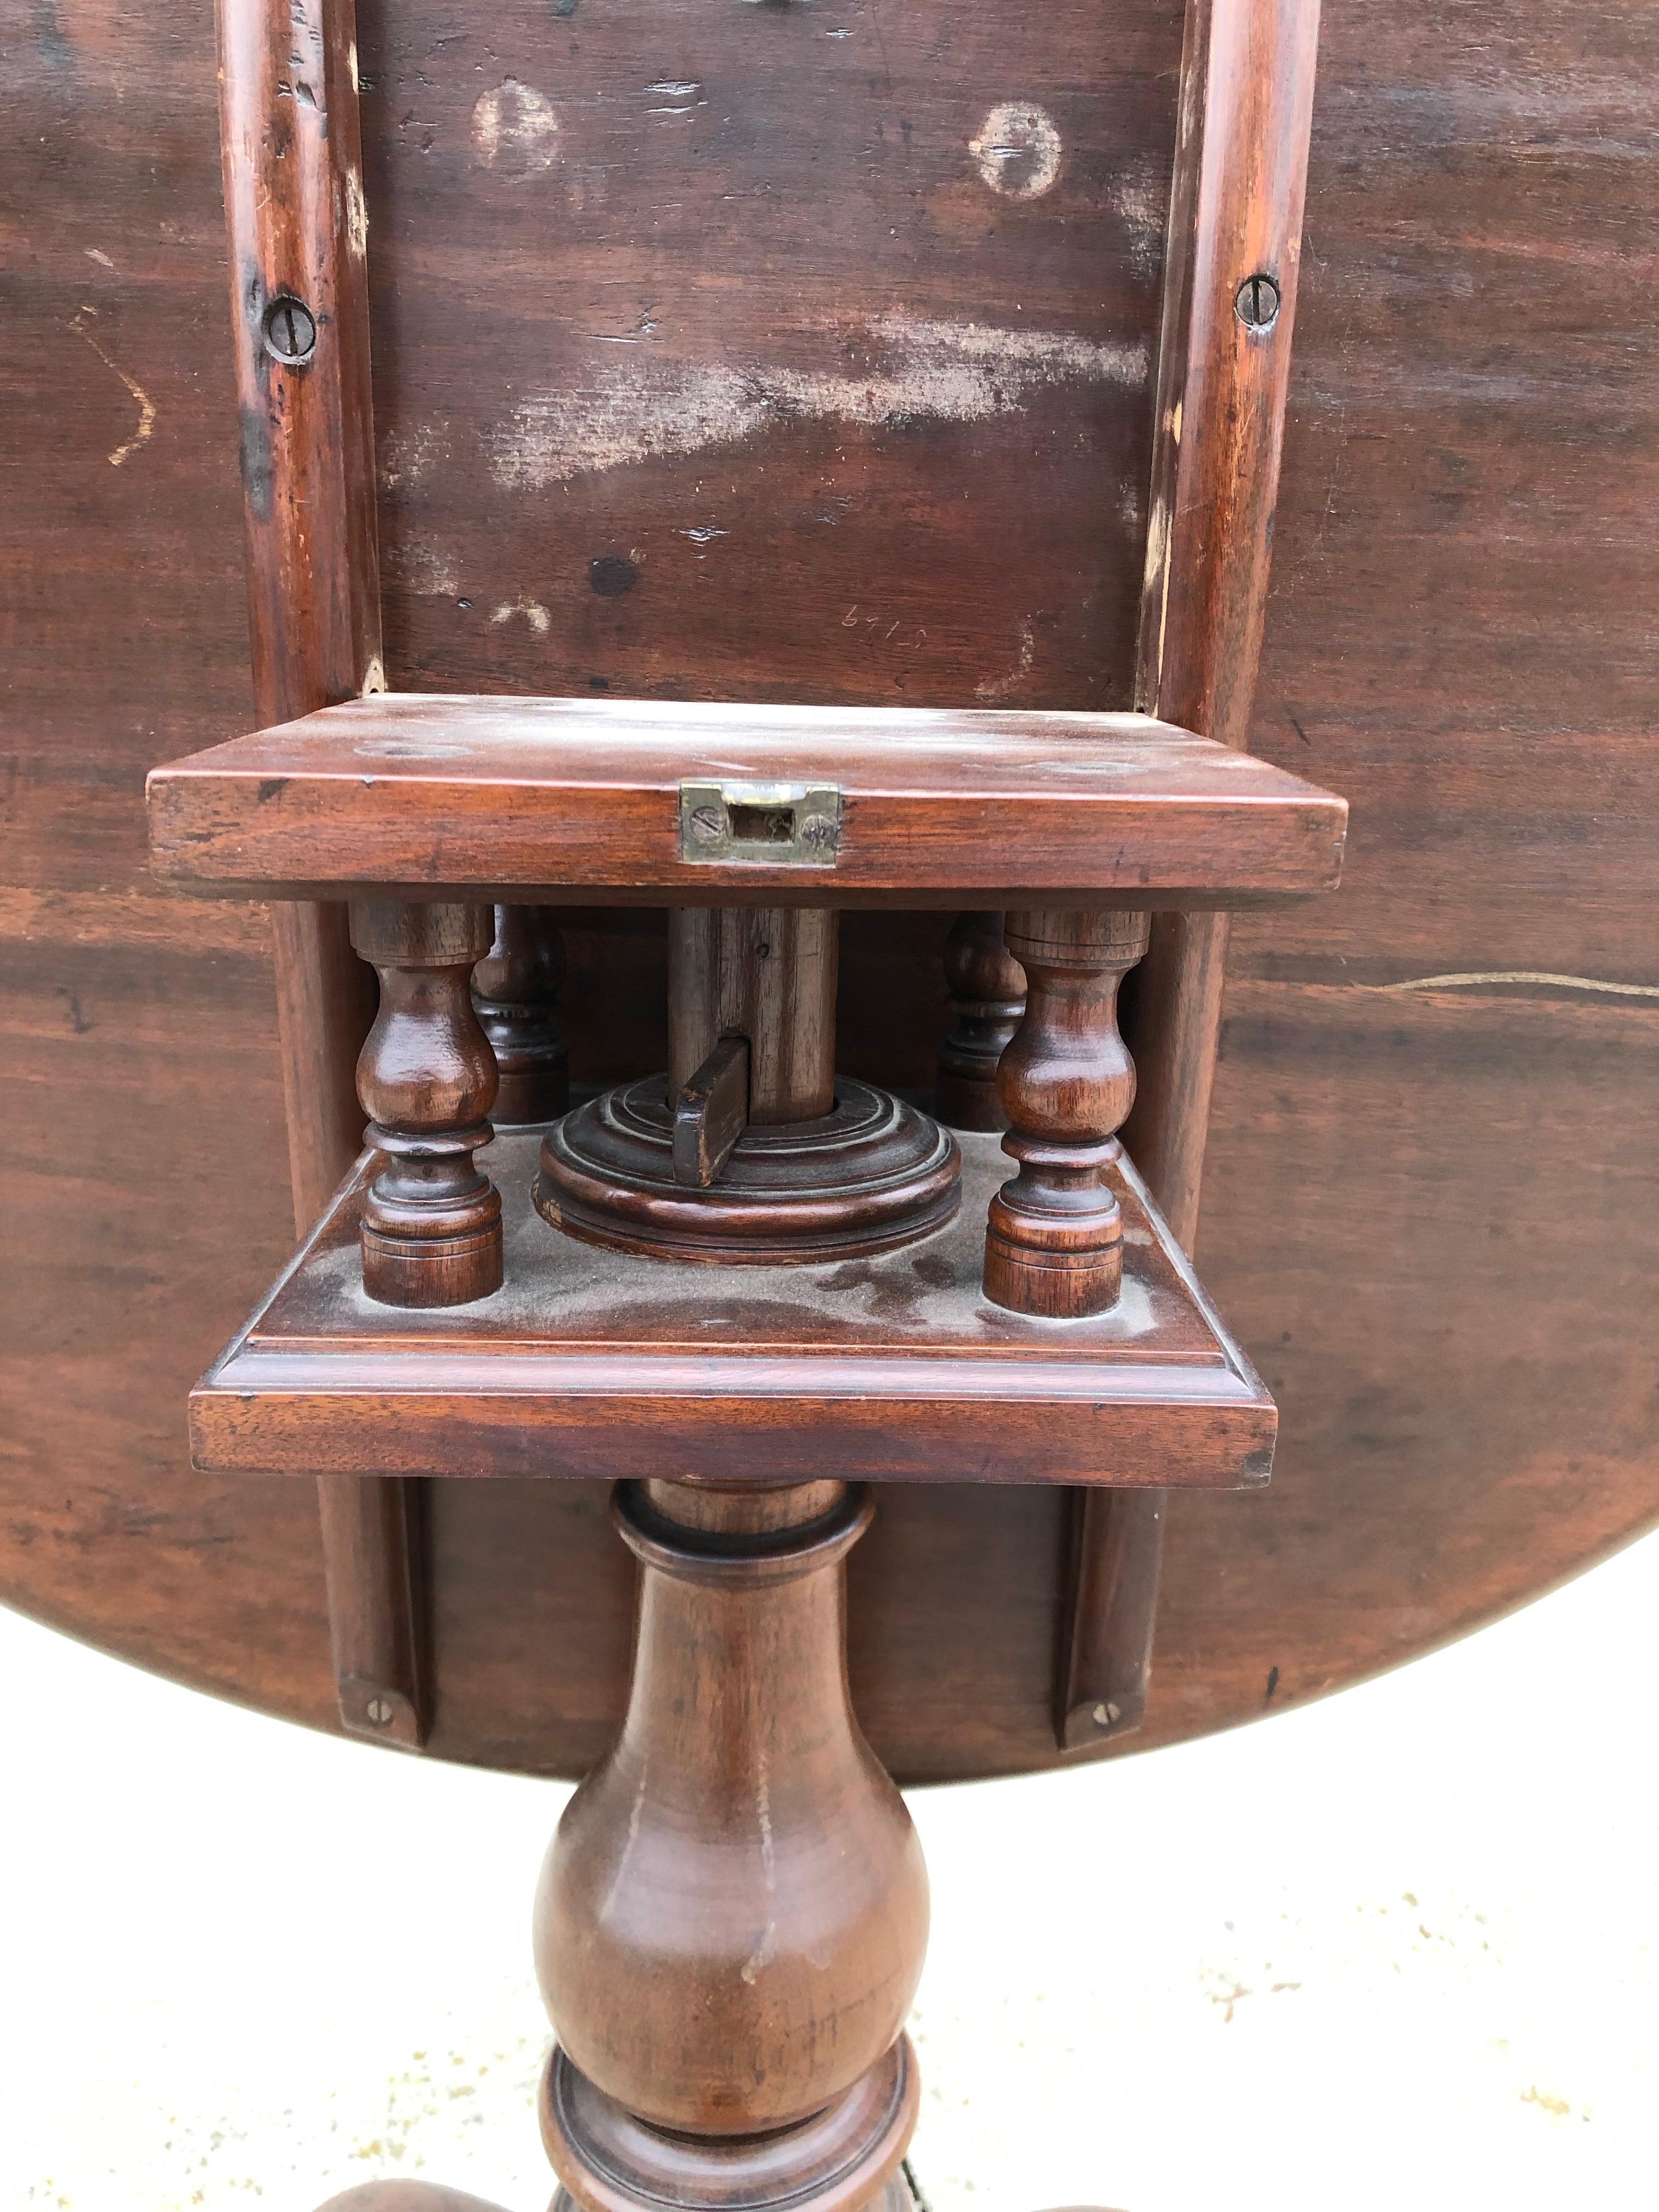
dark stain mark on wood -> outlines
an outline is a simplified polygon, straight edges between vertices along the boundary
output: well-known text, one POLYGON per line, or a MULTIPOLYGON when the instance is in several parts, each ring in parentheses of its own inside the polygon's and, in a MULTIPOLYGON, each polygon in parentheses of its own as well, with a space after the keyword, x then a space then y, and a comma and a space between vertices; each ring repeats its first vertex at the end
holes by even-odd
POLYGON ((638 580, 638 570, 635 562, 626 556, 607 555, 594 559, 590 564, 588 574, 590 585, 594 592, 604 598, 620 597, 633 590, 638 580))
POLYGON ((262 410, 246 406, 240 410, 240 450, 241 469, 249 507, 259 520, 268 520, 273 508, 274 483, 269 422, 262 410))

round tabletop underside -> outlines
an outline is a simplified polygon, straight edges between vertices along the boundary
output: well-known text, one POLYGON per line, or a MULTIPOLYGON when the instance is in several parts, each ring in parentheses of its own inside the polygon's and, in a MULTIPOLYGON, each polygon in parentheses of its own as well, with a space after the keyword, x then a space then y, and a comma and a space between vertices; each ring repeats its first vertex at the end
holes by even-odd
MULTIPOLYGON (((1629 149, 1632 11, 1584 0, 1565 47, 1543 0, 1506 11, 1519 100, 1491 100, 1486 11, 1359 0, 1325 14, 1273 584, 1251 747, 1350 799, 1354 832, 1340 893, 1235 926, 1198 1256, 1205 1282, 1281 1406, 1281 1447, 1267 1494, 1175 1498, 1146 1745, 1200 1735, 1344 1685, 1461 1633, 1603 1555, 1659 1515, 1652 1396, 1654 913, 1651 554, 1659 468, 1624 238, 1652 230, 1656 171, 1629 149), (1541 140, 1527 100, 1573 103, 1574 131, 1541 140), (1516 340, 1515 270, 1526 270, 1527 342, 1516 340)), ((782 135, 850 165, 801 204, 813 309, 853 349, 776 358, 788 252, 744 286, 701 284, 705 236, 638 223, 650 264, 623 285, 614 245, 701 122, 646 125, 625 100, 580 110, 617 137, 583 201, 566 166, 508 174, 469 165, 473 60, 431 68, 448 15, 416 0, 361 17, 374 314, 379 435, 387 673, 416 688, 1095 708, 1127 702, 1144 523, 1122 491, 1145 462, 1144 392, 1127 382, 1033 384, 1004 412, 884 430, 776 400, 803 379, 833 395, 869 356, 1011 311, 1073 351, 1156 335, 1162 214, 1142 184, 1168 172, 1182 9, 1123 2, 1031 18, 1019 94, 1054 102, 1067 162, 1046 198, 994 201, 960 152, 1010 88, 1002 48, 953 0, 908 9, 863 106, 842 107, 742 9, 697 19, 782 135), (647 453, 539 483, 488 465, 572 391, 602 411, 655 331, 652 362, 735 362, 757 395, 741 445, 647 453), (424 343, 410 302, 483 300, 424 343), (591 564, 628 556, 636 587, 600 597, 591 564)), ((0 516, 12 622, 0 793, 0 1046, 8 1056, 0 1371, 0 1597, 139 1664, 325 1728, 335 1716, 314 1496, 304 1480, 203 1480, 185 1463, 185 1395, 285 1259, 291 1238, 268 934, 261 912, 168 898, 148 876, 139 793, 149 766, 247 727, 250 685, 211 16, 199 10, 161 43, 146 15, 67 3, 15 59, 17 183, 29 239, 3 371, 31 422, 0 516)), ((872 1742, 903 1777, 988 1772, 1048 1763, 1060 1502, 1029 1492, 892 1492, 851 1565, 854 1690, 872 1742)), ((597 1494, 550 1484, 428 1493, 435 1755, 573 1772, 599 1753, 618 1712, 629 1643, 629 1565, 597 1494)), ((842 953, 842 1065, 874 1080, 927 1083, 942 1021, 938 921, 851 919, 842 953)), ((562 1012, 579 1079, 663 1066, 659 917, 575 918, 562 1012)), ((637 68, 637 27, 538 15, 535 40, 580 40, 582 69, 637 68)), ((564 96, 575 64, 541 48, 522 67, 564 96)))

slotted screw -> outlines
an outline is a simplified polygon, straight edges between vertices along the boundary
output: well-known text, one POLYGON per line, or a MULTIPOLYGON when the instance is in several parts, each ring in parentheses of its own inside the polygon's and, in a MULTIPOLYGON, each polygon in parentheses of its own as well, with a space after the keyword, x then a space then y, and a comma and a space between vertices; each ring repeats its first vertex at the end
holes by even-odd
POLYGON ((305 365, 314 353, 318 336, 315 318, 304 301, 286 294, 271 301, 264 312, 262 328, 265 347, 273 358, 289 367, 305 365))
POLYGON ((1275 279, 1264 272, 1256 272, 1245 278, 1236 294, 1235 308, 1239 319, 1252 331, 1264 332, 1271 329, 1277 319, 1281 304, 1280 289, 1275 279))

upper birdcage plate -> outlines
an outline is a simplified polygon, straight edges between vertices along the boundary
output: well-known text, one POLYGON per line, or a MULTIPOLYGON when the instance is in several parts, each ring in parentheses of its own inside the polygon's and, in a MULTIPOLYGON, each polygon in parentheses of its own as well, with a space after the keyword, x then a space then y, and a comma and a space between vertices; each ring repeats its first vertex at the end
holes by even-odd
POLYGON ((1328 890, 1340 875, 1346 803, 1269 763, 1141 714, 846 708, 381 694, 331 708, 156 769, 149 780, 152 859, 164 881, 211 896, 337 896, 356 889, 647 903, 1232 905, 1328 890))

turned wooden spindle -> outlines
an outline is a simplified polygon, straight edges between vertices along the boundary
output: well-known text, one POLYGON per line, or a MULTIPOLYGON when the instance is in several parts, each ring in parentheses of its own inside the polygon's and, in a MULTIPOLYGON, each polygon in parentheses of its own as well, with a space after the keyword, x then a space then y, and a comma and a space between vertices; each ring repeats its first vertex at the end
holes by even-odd
POLYGON ((495 1057, 472 1006, 471 969, 491 948, 492 912, 485 906, 365 901, 351 905, 352 943, 380 977, 380 1006, 357 1064, 359 1097, 371 1120, 365 1140, 386 1159, 364 1201, 362 1242, 365 1290, 380 1303, 403 1307, 442 1307, 467 1303, 501 1287, 503 1253, 501 1199, 472 1157, 494 1134, 487 1116, 497 1091, 495 1057))
POLYGON ((544 1122, 566 1112, 569 1101, 568 1051, 552 1018, 564 965, 562 939, 553 910, 537 906, 497 905, 494 908, 494 939, 485 957, 473 970, 472 1002, 495 1054, 499 1080, 492 1121, 498 1127, 544 1122))
POLYGON ((567 2191, 589 2212, 628 2212, 642 2204, 793 2206, 803 2212, 854 2212, 876 2199, 897 2171, 915 2123, 918 2095, 914 2057, 902 2031, 926 1950, 928 1889, 919 1844, 902 1798, 858 1730, 846 1682, 843 1559, 872 1516, 866 1492, 836 1480, 779 1489, 720 1492, 664 1482, 619 1484, 613 1510, 642 1571, 631 1697, 619 1741, 567 1807, 543 1871, 534 1918, 538 1973, 558 2039, 540 2104, 547 2151, 567 2191))
POLYGON ((1104 1311, 1116 1301, 1121 1286, 1121 1228, 1117 1200, 1103 1179, 1134 1094, 1134 1067, 1116 1025, 1116 995, 1122 976, 1146 951, 1149 922, 1143 913, 1037 908, 1008 915, 1005 941, 1028 978, 1024 1018, 1001 1058, 998 1089, 1010 1126, 1002 1145, 1020 1170, 990 1203, 982 1287, 988 1300, 1015 1312, 1050 1318, 1073 1318, 1104 1311))
POLYGON ((1013 1036, 1024 1007, 1025 983, 1022 969, 1005 948, 1003 913, 994 910, 969 910, 958 915, 947 937, 943 963, 954 1020, 943 1042, 938 1064, 935 1104, 939 1118, 951 1127, 971 1130, 1003 1130, 1008 1125, 997 1088, 997 1071, 1004 1049, 1013 1036))

